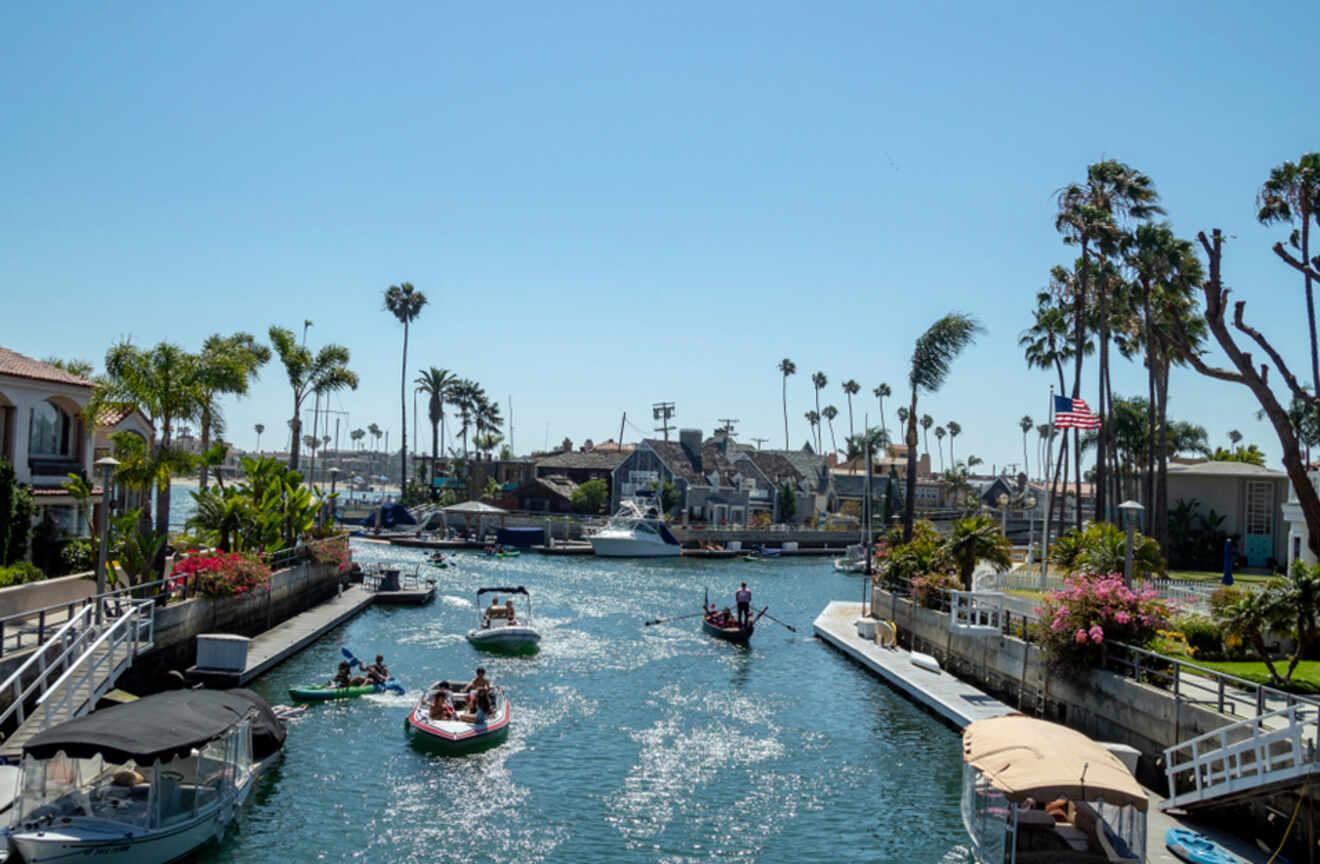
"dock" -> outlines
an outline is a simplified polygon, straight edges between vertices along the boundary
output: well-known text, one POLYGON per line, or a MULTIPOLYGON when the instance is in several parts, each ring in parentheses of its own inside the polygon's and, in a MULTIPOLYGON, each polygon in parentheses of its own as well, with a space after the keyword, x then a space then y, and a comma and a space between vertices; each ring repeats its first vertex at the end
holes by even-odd
POLYGON ((187 679, 225 687, 243 686, 295 654, 331 630, 359 614, 376 600, 376 594, 357 584, 344 589, 341 595, 291 618, 249 641, 246 667, 239 673, 198 669, 195 665, 185 672, 187 679))
POLYGON ((590 556, 594 554, 590 542, 566 541, 556 541, 553 546, 539 545, 530 546, 531 551, 538 554, 556 556, 590 556))

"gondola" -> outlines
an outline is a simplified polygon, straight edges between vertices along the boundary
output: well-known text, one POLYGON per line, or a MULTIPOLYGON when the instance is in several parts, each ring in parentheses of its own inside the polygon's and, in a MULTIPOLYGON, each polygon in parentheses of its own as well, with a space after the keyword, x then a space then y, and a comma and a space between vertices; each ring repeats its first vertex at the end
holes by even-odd
POLYGON ((707 597, 703 602, 702 628, 705 633, 719 639, 734 643, 747 643, 755 631, 756 622, 768 609, 768 605, 764 608, 744 626, 723 627, 716 623, 716 613, 710 604, 707 591, 707 597))

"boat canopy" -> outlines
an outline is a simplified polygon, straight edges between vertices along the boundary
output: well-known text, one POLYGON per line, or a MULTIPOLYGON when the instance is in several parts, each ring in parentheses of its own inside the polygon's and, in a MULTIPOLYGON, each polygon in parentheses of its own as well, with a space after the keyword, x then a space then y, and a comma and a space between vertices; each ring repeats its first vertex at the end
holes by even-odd
POLYGON ((482 594, 489 593, 520 594, 529 595, 529 592, 522 586, 514 587, 488 587, 478 588, 477 595, 479 598, 482 594))
POLYGON ((408 510, 398 503, 392 502, 387 502, 374 509, 365 517, 356 523, 368 527, 375 527, 379 513, 381 527, 391 528, 401 525, 416 525, 416 520, 408 510))
POLYGON ((262 698, 244 688, 225 691, 201 690, 170 691, 96 711, 40 732, 23 745, 25 755, 44 760, 52 758, 61 751, 71 758, 89 758, 99 755, 107 761, 119 763, 132 761, 139 765, 185 757, 223 735, 254 708, 258 715, 252 725, 253 756, 259 760, 278 750, 284 742, 287 731, 262 698))
POLYGON ((463 515, 505 515, 509 511, 478 501, 468 501, 444 507, 444 512, 463 515))
POLYGON ((1058 724, 1024 716, 1005 716, 975 722, 966 727, 963 734, 964 762, 979 772, 1011 801, 1019 802, 1028 797, 1041 801, 1063 798, 1093 802, 1099 800, 1114 806, 1131 806, 1142 812, 1147 812, 1148 799, 1144 790, 1121 760, 1085 735, 1058 724))

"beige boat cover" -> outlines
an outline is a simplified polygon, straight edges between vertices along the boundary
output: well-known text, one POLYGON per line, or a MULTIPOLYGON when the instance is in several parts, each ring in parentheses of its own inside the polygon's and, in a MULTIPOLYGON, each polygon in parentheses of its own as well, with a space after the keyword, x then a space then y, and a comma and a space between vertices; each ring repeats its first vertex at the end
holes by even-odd
POLYGON ((1062 798, 1090 801, 1102 799, 1108 804, 1133 807, 1142 812, 1147 812, 1148 799, 1143 788, 1118 758, 1084 735, 1059 724, 1024 716, 1007 716, 973 722, 963 732, 964 761, 985 776, 993 787, 1005 793, 1010 801, 1019 802, 1028 797, 1042 802, 1062 798))

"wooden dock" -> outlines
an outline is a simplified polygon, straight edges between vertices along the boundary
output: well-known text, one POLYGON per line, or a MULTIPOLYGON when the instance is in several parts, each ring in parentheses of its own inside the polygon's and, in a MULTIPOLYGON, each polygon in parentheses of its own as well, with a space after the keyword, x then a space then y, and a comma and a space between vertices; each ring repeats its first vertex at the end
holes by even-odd
POLYGON ((531 551, 539 554, 555 556, 590 556, 594 554, 590 542, 566 541, 556 541, 553 546, 537 545, 530 547, 531 551))
POLYGON ((243 686, 314 642, 326 633, 363 611, 376 600, 376 594, 358 585, 351 585, 341 595, 291 618, 250 640, 248 645, 247 664, 243 671, 238 673, 202 670, 193 665, 184 673, 191 680, 222 687, 243 686))
POLYGON ((813 623, 813 629, 818 637, 863 665, 894 687, 959 729, 975 721, 1019 712, 1015 709, 986 694, 946 672, 932 672, 912 664, 910 652, 900 648, 888 649, 858 636, 855 623, 862 615, 862 604, 854 602, 831 601, 813 623))

